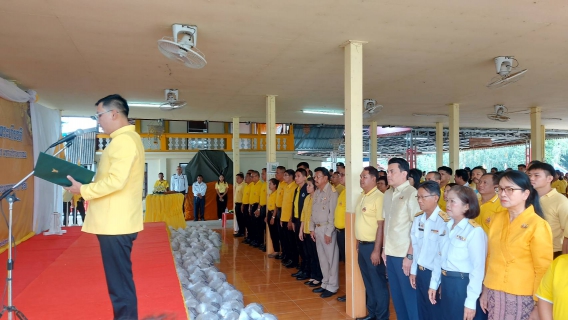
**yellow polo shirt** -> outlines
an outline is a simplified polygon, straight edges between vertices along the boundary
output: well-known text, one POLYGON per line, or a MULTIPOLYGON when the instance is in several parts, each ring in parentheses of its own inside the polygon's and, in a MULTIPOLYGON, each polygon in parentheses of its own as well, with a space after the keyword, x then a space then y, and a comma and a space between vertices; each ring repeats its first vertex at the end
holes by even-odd
POLYGON ((535 295, 540 299, 553 304, 553 319, 568 319, 568 293, 568 278, 565 273, 568 269, 568 255, 562 255, 554 260, 549 268, 543 277, 539 287, 535 295))
POLYGON ((539 200, 546 220, 549 224, 553 235, 553 251, 555 252, 562 251, 562 244, 564 237, 568 238, 568 230, 567 226, 568 222, 568 198, 557 192, 557 190, 553 188, 550 192, 542 196, 539 200))
POLYGON ((378 226, 377 221, 383 221, 383 201, 384 195, 375 187, 367 193, 362 192, 357 201, 357 204, 355 210, 355 238, 360 241, 375 241, 378 226))
POLYGON ((281 208, 282 206, 283 197, 285 188, 287 185, 288 184, 284 181, 280 181, 278 186, 276 200, 276 207, 281 208))
POLYGON ((259 183, 261 184, 260 189, 260 199, 259 203, 262 207, 263 206, 267 205, 267 191, 268 185, 266 181, 260 181, 259 183))
POLYGON ((445 187, 440 189, 440 196, 438 204, 441 210, 445 212, 446 212, 446 202, 444 198, 445 188, 445 187))
POLYGON ((535 295, 544 274, 551 264, 553 257, 552 235, 550 227, 547 222, 536 214, 532 204, 509 224, 509 211, 500 212, 491 217, 489 224, 488 243, 488 251, 486 263, 486 273, 484 284, 487 288, 517 295, 535 295))
POLYGON ((250 204, 250 198, 251 190, 253 183, 251 182, 252 183, 245 184, 245 185, 243 189, 242 204, 250 204))
POLYGON ((313 202, 311 194, 309 194, 304 200, 304 204, 301 217, 300 219, 304 224, 303 232, 308 235, 310 232, 309 228, 312 210, 312 206, 313 202))
POLYGON ((252 186, 251 187, 249 199, 249 204, 253 204, 261 202, 260 201, 260 196, 262 184, 260 181, 255 182, 257 183, 251 183, 252 186))
POLYGON ((244 182, 243 182, 240 184, 237 183, 235 186, 235 203, 242 203, 243 197, 244 188, 245 188, 247 184, 244 182))
POLYGON ((276 200, 277 192, 275 191, 269 195, 267 205, 267 210, 270 211, 275 210, 276 208, 276 200))
POLYGON ((565 195, 567 190, 566 189, 566 185, 563 180, 557 180, 551 183, 551 187, 554 188, 560 193, 564 195, 565 195))
POLYGON ((339 194, 336 207, 335 209, 334 226, 338 229, 344 229, 345 227, 346 201, 346 193, 344 188, 340 194, 339 194))
POLYGON ((383 217, 385 220, 385 243, 384 243, 386 255, 397 257, 405 257, 411 244, 410 233, 415 214, 421 211, 417 199, 416 201, 417 191, 407 180, 396 188, 391 188, 385 192, 383 203, 383 217))
POLYGON ((82 227, 82 232, 105 235, 113 235, 130 234, 143 230, 143 219, 142 196, 144 179, 145 159, 145 151, 139 134, 135 132, 135 125, 127 125, 113 132, 110 136, 112 140, 102 153, 93 183, 81 185, 81 194, 84 199, 89 202, 88 210, 85 221, 82 227))
POLYGON ((157 180, 154 185, 154 189, 155 188, 159 186, 162 186, 164 189, 169 188, 169 182, 166 180, 157 180))
POLYGON ((479 201, 480 207, 480 212, 479 216, 474 219, 483 229, 487 234, 489 229, 489 223, 492 216, 499 212, 507 211, 504 207, 502 207, 499 199, 496 193, 495 196, 485 203, 481 204, 481 200, 479 201))
POLYGON ((217 182, 215 185, 215 189, 219 191, 219 193, 225 193, 228 188, 228 184, 227 182, 223 182, 221 183, 217 182))
POLYGON ((336 185, 338 186, 334 186, 335 189, 338 194, 342 194, 341 193, 345 188, 346 187, 340 184, 336 185))
POLYGON ((291 183, 285 186, 283 195, 281 211, 282 211, 281 217, 281 221, 283 222, 287 222, 291 220, 294 198, 293 200, 294 194, 295 189, 296 191, 297 185, 295 182, 291 182, 291 183))

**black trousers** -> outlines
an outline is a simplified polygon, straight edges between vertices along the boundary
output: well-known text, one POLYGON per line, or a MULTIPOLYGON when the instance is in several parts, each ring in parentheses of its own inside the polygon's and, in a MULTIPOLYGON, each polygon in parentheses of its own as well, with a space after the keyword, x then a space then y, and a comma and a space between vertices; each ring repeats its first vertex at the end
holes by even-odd
POLYGON ((255 212, 258 208, 258 203, 254 204, 250 204, 249 206, 250 210, 250 214, 247 215, 248 219, 247 220, 247 237, 252 240, 256 241, 258 237, 258 232, 256 224, 255 212))
POLYGON ((133 245, 133 241, 137 238, 137 233, 132 234, 118 235, 96 235, 99 241, 108 290, 113 308, 114 320, 127 320, 138 319, 137 303, 137 299, 132 270, 131 254, 133 245))
POLYGON ((221 201, 219 196, 216 196, 217 207, 217 211, 218 219, 222 219, 222 215, 227 207, 227 194, 224 194, 223 197, 220 197, 224 200, 222 201, 221 201))
POLYGON ((266 223, 265 224, 264 220, 266 217, 266 206, 264 205, 265 206, 260 206, 260 212, 259 217, 255 217, 253 214, 253 216, 255 223, 255 239, 259 244, 263 244, 265 243, 266 223))
POLYGON ((271 218, 274 214, 274 211, 268 211, 267 215, 268 219, 267 218, 270 235, 272 241, 273 247, 274 252, 282 252, 280 251, 281 247, 280 244, 279 229, 278 231, 280 219, 278 217, 274 218, 274 224, 270 225, 271 218))
MULTIPOLYGON (((419 265, 416 272, 416 292, 418 312, 420 320, 436 320, 441 319, 440 301, 438 300, 436 304, 432 304, 429 299, 428 293, 432 272, 431 270, 425 268, 421 268, 419 265)), ((462 312, 463 310, 463 303, 462 305, 462 312)), ((463 320, 463 314, 462 317, 463 320)))
POLYGON ((245 234, 244 217, 242 210, 242 203, 235 203, 234 209, 236 221, 238 225, 238 234, 244 235, 245 234))
POLYGON ((71 202, 63 202, 63 226, 67 226, 69 218, 70 220, 73 215, 76 225, 76 215, 75 211, 71 208, 71 202))
POLYGON ((337 229, 336 227, 337 235, 337 242, 339 253, 339 261, 341 261, 345 262, 345 229, 337 229))
MULTIPOLYGON (((297 232, 293 230, 288 230, 287 227, 287 223, 288 222, 284 223, 283 224, 286 229, 287 244, 289 253, 288 258, 288 259, 292 261, 294 265, 298 265, 299 263, 299 254, 297 242, 298 237, 297 236, 297 232)), ((294 222, 293 220, 293 222, 295 227, 296 231, 298 228, 294 222)))
POLYGON ((390 299, 386 276, 386 267, 382 259, 377 266, 374 266, 371 261, 370 256, 374 249, 374 243, 360 243, 358 253, 358 261, 366 291, 366 304, 369 315, 379 320, 389 319, 389 303, 390 299))
POLYGON ((298 238, 301 231, 303 234, 303 230, 300 230, 301 222, 299 218, 293 218, 294 227, 295 227, 294 235, 296 248, 296 252, 297 252, 301 261, 300 267, 300 271, 302 271, 306 273, 310 273, 310 267, 304 248, 303 241, 302 241, 298 238))
POLYGON ((312 239, 309 233, 304 235, 304 250, 306 259, 309 266, 309 271, 307 271, 310 278, 317 281, 321 281, 323 277, 320 266, 317 251, 316 243, 312 239))
MULTIPOLYGON (((246 235, 247 238, 250 238, 249 222, 250 218, 249 207, 251 205, 247 204, 244 204, 242 205, 243 209, 243 220, 242 233, 246 235)), ((239 227, 240 228, 241 228, 240 224, 239 227)))
MULTIPOLYGON (((282 252, 288 260, 291 257, 290 252, 288 233, 287 225, 288 221, 281 221, 281 219, 280 219, 280 223, 278 224, 279 236, 281 247, 282 252)), ((279 213, 278 218, 282 218, 281 217, 281 214, 279 213)), ((278 208, 279 212, 280 212, 281 212, 281 208, 278 208)))

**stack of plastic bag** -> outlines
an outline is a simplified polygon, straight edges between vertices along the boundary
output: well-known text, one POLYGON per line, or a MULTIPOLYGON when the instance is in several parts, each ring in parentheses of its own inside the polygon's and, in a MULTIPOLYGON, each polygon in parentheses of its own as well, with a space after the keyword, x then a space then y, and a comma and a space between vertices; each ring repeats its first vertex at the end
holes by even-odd
POLYGON ((272 320, 277 319, 274 315, 264 312, 262 305, 253 302, 245 307, 242 293, 233 286, 227 282, 226 275, 218 270, 215 265, 220 259, 221 236, 205 226, 189 226, 184 229, 171 229, 171 246, 176 264, 176 269, 183 291, 186 307, 192 320, 272 320))

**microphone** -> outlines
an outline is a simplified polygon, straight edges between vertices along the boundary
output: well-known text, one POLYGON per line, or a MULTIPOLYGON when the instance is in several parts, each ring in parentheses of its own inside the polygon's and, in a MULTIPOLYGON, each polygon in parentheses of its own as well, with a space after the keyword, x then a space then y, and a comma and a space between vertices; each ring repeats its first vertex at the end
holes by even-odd
POLYGON ((85 130, 79 129, 74 132, 59 140, 51 145, 48 149, 67 142, 72 140, 81 135, 85 132, 83 131, 85 130))

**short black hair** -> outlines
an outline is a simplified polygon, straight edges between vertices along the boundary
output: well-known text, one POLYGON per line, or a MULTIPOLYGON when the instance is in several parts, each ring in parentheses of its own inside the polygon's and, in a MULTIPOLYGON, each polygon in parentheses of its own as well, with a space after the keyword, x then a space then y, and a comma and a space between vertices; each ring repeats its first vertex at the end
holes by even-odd
POLYGON ((528 167, 524 164, 519 164, 518 167, 522 167, 525 168, 528 167))
POLYGON ((164 174, 161 172, 158 174, 163 176, 164 174))
POLYGON ((127 118, 129 114, 129 107, 127 102, 123 97, 118 94, 112 94, 100 99, 96 102, 95 106, 97 106, 102 103, 102 105, 105 109, 106 110, 110 110, 111 108, 115 108, 118 112, 124 113, 127 118))
POLYGON ((314 169, 314 172, 318 172, 318 171, 322 173, 324 176, 328 177, 329 180, 330 176, 328 169, 324 167, 318 167, 314 169))
POLYGON ((442 166, 437 169, 439 173, 439 171, 444 171, 448 173, 450 175, 454 174, 453 173, 453 172, 452 168, 451 168, 447 166, 442 166))
POLYGON ((282 166, 277 166, 277 172, 278 170, 285 171, 286 171, 286 167, 282 166))
POLYGON ((533 160, 528 163, 528 168, 530 168, 533 164, 540 163, 542 162, 538 160, 533 160))
POLYGON ((496 167, 492 167, 491 170, 491 171, 494 170, 497 172, 498 172, 498 169, 496 167))
POLYGON ((236 176, 241 178, 244 179, 244 175, 241 171, 241 173, 236 174, 236 176))
POLYGON ((484 173, 483 174, 487 173, 486 169, 481 166, 477 166, 473 168, 472 171, 473 172, 475 170, 480 170, 484 173))
POLYGON ((470 219, 474 219, 479 216, 480 210, 479 201, 473 189, 472 188, 458 185, 451 187, 451 192, 454 192, 457 196, 463 203, 468 205, 468 210, 464 213, 464 217, 470 219))
POLYGON ((291 169, 287 169, 284 173, 288 174, 290 176, 294 177, 295 175, 295 171, 291 169))
POLYGON ((528 170, 529 172, 535 170, 539 169, 542 170, 549 175, 554 177, 554 176, 556 172, 553 166, 547 163, 540 162, 532 164, 528 170))
POLYGON ((437 180, 441 180, 441 176, 439 172, 435 171, 431 171, 426 174, 434 174, 434 179, 437 180))
POLYGON ((363 168, 364 171, 368 171, 370 176, 373 177, 375 177, 375 179, 377 182, 379 177, 378 175, 378 171, 375 167, 371 166, 368 166, 363 168))
POLYGON ((416 189, 420 189, 421 188, 427 191, 430 195, 434 195, 438 196, 439 199, 441 195, 440 186, 436 181, 426 181, 418 185, 420 186, 416 189))
POLYGON ((388 186, 388 181, 387 177, 383 176, 379 176, 381 177, 378 177, 377 182, 380 181, 384 181, 386 186, 388 186))
POLYGON ((407 172, 407 176, 410 169, 408 161, 402 158, 392 158, 388 161, 388 165, 393 164, 398 164, 398 166, 401 172, 407 172))
POLYGON ((294 172, 298 173, 298 172, 302 174, 305 177, 309 176, 308 175, 306 170, 302 168, 299 168, 294 172))
POLYGON ((272 182, 273 186, 274 184, 277 189, 279 185, 279 181, 275 178, 272 178, 268 181, 272 182))
POLYGON ((305 169, 309 169, 309 164, 306 162, 301 162, 297 164, 297 168, 302 167, 307 168, 305 169))
POLYGON ((340 167, 345 168, 345 164, 342 162, 337 162, 336 165, 336 167, 340 167))
POLYGON ((460 178, 467 182, 468 178, 469 180, 469 175, 467 171, 464 169, 459 169, 455 171, 455 175, 460 178))
POLYGON ((496 174, 490 173, 486 173, 482 175, 482 177, 487 176, 491 176, 492 178, 493 185, 498 185, 499 183, 499 176, 496 174))
POLYGON ((418 188, 420 184, 420 180, 422 175, 422 172, 418 169, 412 168, 414 169, 410 169, 407 176, 407 179, 411 177, 413 178, 414 182, 413 187, 417 189, 418 188))
POLYGON ((198 177, 197 178, 201 177, 203 180, 203 176, 200 174, 196 176, 198 177))

